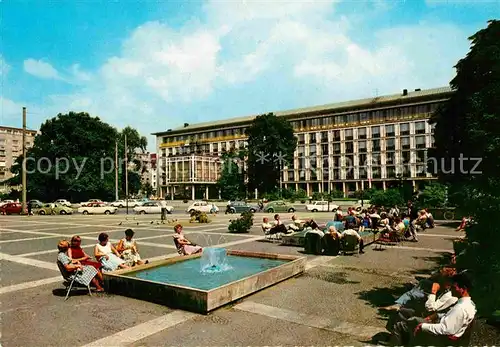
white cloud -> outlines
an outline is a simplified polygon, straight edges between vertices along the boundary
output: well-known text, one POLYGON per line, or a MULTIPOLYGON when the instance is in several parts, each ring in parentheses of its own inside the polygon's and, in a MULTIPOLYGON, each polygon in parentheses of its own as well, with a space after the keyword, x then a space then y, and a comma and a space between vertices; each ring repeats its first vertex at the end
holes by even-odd
POLYGON ((44 79, 62 79, 58 71, 49 63, 45 62, 41 60, 36 60, 31 58, 24 61, 24 70, 28 73, 36 77, 44 79))
POLYGON ((87 82, 91 80, 93 76, 89 73, 82 70, 81 69, 80 64, 76 63, 71 66, 69 70, 71 75, 73 76, 73 81, 74 79, 75 83, 82 82, 87 82))
MULTIPOLYGON (((78 91, 71 94, 50 96, 51 108, 58 112, 75 111, 87 111, 117 126, 133 125, 143 132, 163 130, 185 122, 201 121, 206 116, 215 117, 217 111, 185 118, 184 107, 208 100, 217 91, 220 104, 231 103, 222 96, 234 87, 257 85, 275 98, 299 99, 303 106, 369 96, 376 90, 379 94, 396 92, 401 89, 436 87, 447 84, 453 75, 452 65, 467 52, 467 34, 455 26, 441 23, 426 23, 371 32, 364 30, 358 13, 354 22, 350 15, 335 14, 337 1, 310 1, 290 2, 274 1, 210 1, 205 4, 203 21, 191 23, 177 31, 162 22, 148 22, 136 28, 124 41, 120 52, 110 58, 96 71, 86 72, 75 62, 63 75, 48 63, 31 59, 24 62, 26 71, 43 78, 55 78, 79 85, 78 91), (267 81, 272 78, 288 83, 271 88, 267 81)), ((385 11, 389 2, 381 0, 373 3, 374 10, 385 11)), ((240 111, 235 109, 234 116, 240 115, 240 111)))
POLYGON ((0 55, 0 77, 4 78, 8 73, 9 72, 11 67, 9 66, 1 54, 0 55))

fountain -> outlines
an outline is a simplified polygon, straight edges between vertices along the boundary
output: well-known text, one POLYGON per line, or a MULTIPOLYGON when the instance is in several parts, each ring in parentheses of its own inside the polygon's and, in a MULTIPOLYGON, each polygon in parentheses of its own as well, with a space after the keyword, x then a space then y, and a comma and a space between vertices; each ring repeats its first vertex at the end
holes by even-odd
POLYGON ((305 257, 286 255, 229 250, 222 248, 212 248, 208 247, 203 250, 202 254, 196 254, 188 256, 180 256, 126 269, 104 274, 105 282, 108 291, 114 293, 163 304, 171 307, 185 309, 196 312, 205 313, 245 296, 301 273, 305 270, 305 257))
POLYGON ((201 256, 201 272, 204 274, 210 274, 219 273, 225 271, 231 270, 232 268, 227 262, 227 254, 226 249, 222 248, 214 248, 210 247, 208 248, 204 248, 203 252, 201 256))

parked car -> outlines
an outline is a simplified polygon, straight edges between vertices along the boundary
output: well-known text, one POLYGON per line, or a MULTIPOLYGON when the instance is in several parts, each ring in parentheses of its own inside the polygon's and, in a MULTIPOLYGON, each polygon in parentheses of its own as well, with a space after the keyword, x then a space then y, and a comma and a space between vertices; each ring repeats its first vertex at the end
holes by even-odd
POLYGON ((209 213, 214 209, 216 213, 219 212, 219 209, 215 204, 209 203, 205 201, 194 201, 186 210, 186 212, 191 213, 194 211, 198 211, 202 212, 209 213))
POLYGON ((33 199, 35 200, 32 200, 28 201, 28 205, 30 205, 32 209, 37 209, 43 207, 44 203, 39 200, 33 199))
POLYGON ((91 199, 86 202, 84 202, 80 203, 80 206, 83 207, 89 206, 89 205, 97 203, 103 205, 105 204, 102 200, 98 199, 91 199))
POLYGON ((117 208, 112 206, 106 205, 101 201, 102 202, 95 202, 78 208, 78 212, 84 214, 84 215, 91 214, 105 214, 107 215, 111 214, 115 214, 117 210, 117 208))
POLYGON ((235 201, 230 203, 230 204, 227 208, 227 212, 230 213, 241 213, 249 211, 253 213, 254 213, 260 209, 257 205, 251 205, 243 201, 235 201))
POLYGON ((68 200, 64 199, 59 199, 54 202, 54 203, 60 205, 62 205, 67 207, 71 207, 71 203, 68 200))
POLYGON ((4 215, 17 214, 21 214, 22 210, 22 204, 20 203, 12 202, 11 202, 3 204, 0 208, 0 213, 4 215))
POLYGON ((268 213, 281 212, 288 212, 292 213, 295 212, 295 207, 291 204, 287 202, 280 200, 276 201, 269 202, 264 208, 264 211, 268 213))
POLYGON ((140 206, 138 206, 134 207, 134 211, 137 213, 144 214, 160 214, 161 212, 162 207, 165 207, 167 211, 169 214, 173 212, 173 207, 165 204, 165 205, 160 202, 148 201, 150 202, 146 202, 140 206))
POLYGON ((61 204, 51 203, 47 203, 49 204, 45 204, 40 208, 33 211, 34 214, 45 215, 50 215, 61 214, 59 215, 72 214, 73 210, 69 207, 61 204))
POLYGON ((315 212, 335 212, 338 208, 339 206, 330 202, 326 201, 315 201, 311 204, 307 204, 306 207, 307 212, 308 211, 315 212))
POLYGON ((13 203, 16 201, 12 200, 2 200, 4 201, 0 201, 0 207, 9 203, 13 203))
POLYGON ((127 206, 132 208, 136 206, 137 206, 137 204, 136 200, 132 199, 127 200, 129 201, 123 200, 117 200, 108 204, 111 206, 122 208, 127 206))

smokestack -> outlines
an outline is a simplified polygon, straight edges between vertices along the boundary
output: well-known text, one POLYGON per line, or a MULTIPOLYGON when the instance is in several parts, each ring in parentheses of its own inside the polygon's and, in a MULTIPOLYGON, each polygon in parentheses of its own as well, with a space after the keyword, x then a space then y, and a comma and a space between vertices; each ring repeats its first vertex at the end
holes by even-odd
POLYGON ((408 90, 407 89, 403 89, 403 96, 407 96, 408 94, 408 90))

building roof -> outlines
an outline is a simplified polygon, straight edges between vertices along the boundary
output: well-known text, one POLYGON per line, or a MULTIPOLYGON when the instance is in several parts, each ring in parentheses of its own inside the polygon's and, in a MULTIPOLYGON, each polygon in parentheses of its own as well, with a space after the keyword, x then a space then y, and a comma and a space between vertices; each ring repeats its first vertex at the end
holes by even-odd
MULTIPOLYGON (((274 112, 275 116, 282 117, 301 115, 311 113, 318 113, 326 111, 338 111, 358 107, 367 107, 375 104, 397 102, 395 101, 407 102, 412 99, 423 98, 431 96, 444 95, 451 93, 452 89, 449 87, 441 87, 432 89, 408 91, 406 96, 402 93, 375 97, 327 104, 283 111, 274 112)), ((221 126, 227 126, 248 123, 257 117, 257 115, 232 118, 207 122, 198 123, 176 128, 170 131, 164 131, 151 134, 153 135, 164 135, 180 133, 199 130, 206 128, 221 126)))
MULTIPOLYGON (((0 126, 0 130, 14 130, 23 132, 21 131, 24 129, 20 128, 4 126, 0 126)), ((26 128, 26 132, 34 134, 38 133, 37 132, 37 130, 27 129, 26 128)))

